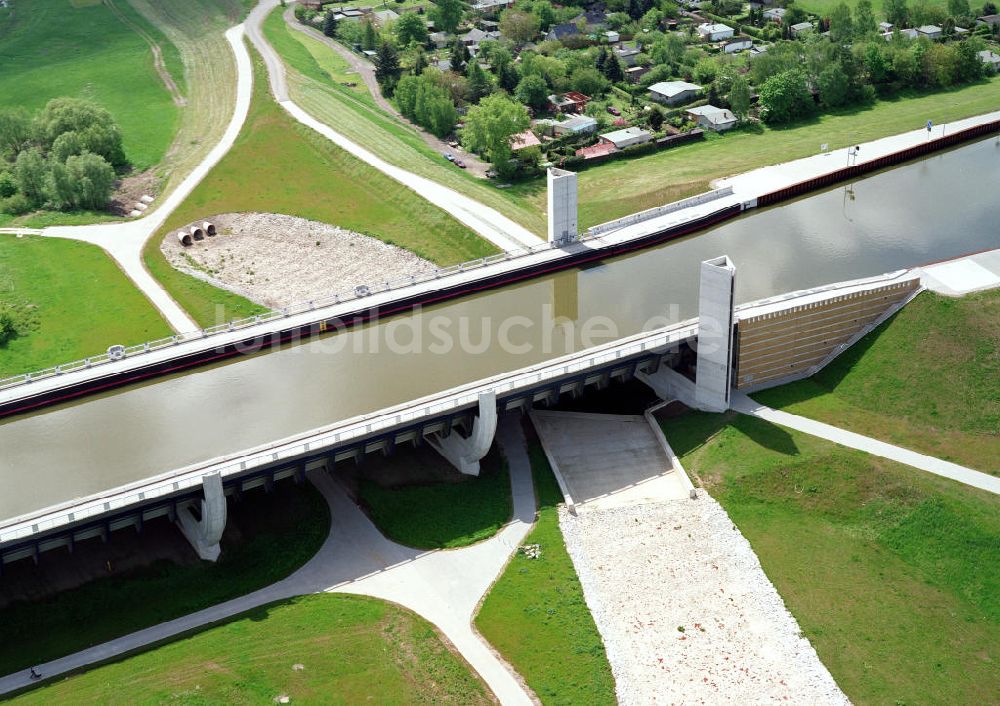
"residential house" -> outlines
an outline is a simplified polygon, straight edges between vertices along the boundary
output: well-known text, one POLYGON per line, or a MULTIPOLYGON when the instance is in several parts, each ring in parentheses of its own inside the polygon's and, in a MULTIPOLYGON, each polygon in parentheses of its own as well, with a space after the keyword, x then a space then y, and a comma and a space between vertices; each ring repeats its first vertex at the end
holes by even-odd
POLYGON ((696 122, 700 127, 720 132, 730 129, 738 124, 738 120, 730 110, 709 105, 705 105, 689 109, 686 112, 690 120, 696 122))
POLYGON ((993 14, 991 15, 986 15, 978 17, 976 21, 977 24, 987 25, 993 27, 1000 26, 1000 14, 993 14))
POLYGON ((650 71, 650 67, 644 66, 634 66, 625 69, 624 72, 626 80, 632 84, 637 84, 644 75, 650 71))
POLYGON ((399 18, 399 14, 390 9, 377 11, 372 13, 373 21, 377 26, 384 26, 390 22, 397 20, 399 18))
POLYGON ((793 36, 798 36, 804 33, 812 32, 814 28, 811 22, 801 22, 790 26, 790 31, 793 36))
POLYGON ((618 151, 618 149, 612 142, 599 142, 593 145, 575 150, 575 155, 581 157, 586 160, 604 156, 618 151))
POLYGON ((893 24, 885 21, 878 23, 878 27, 881 33, 890 32, 893 30, 894 26, 893 24))
POLYGON ((514 4, 514 0, 479 0, 472 5, 472 9, 478 13, 492 15, 497 13, 504 9, 508 8, 514 4))
POLYGON ((591 98, 581 93, 574 91, 570 91, 563 94, 553 94, 548 96, 549 105, 552 112, 575 113, 582 113, 585 109, 587 104, 591 98))
POLYGON ((523 132, 516 134, 511 137, 511 148, 514 152, 531 147, 541 145, 541 142, 537 136, 529 129, 523 132))
POLYGON ((638 127, 634 126, 599 135, 599 141, 612 144, 619 150, 628 147, 649 142, 653 140, 653 134, 638 127))
POLYGON ((553 25, 545 37, 545 39, 550 41, 555 40, 562 40, 571 37, 578 36, 580 33, 576 23, 562 23, 564 24, 553 25))
POLYGON ((597 126, 597 120, 592 117, 584 115, 574 115, 560 122, 550 121, 544 121, 550 126, 556 135, 581 135, 596 132, 597 126))
POLYGON ((701 23, 697 28, 698 33, 703 40, 713 42, 730 39, 734 36, 734 29, 726 25, 717 23, 701 23))
POLYGON ((441 49, 448 46, 453 42, 449 34, 445 32, 434 32, 429 35, 429 38, 436 48, 441 49))
POLYGON ((1000 73, 1000 56, 990 50, 983 50, 978 52, 978 55, 981 61, 995 73, 1000 73))
POLYGON ((941 39, 943 31, 941 27, 934 25, 924 25, 915 29, 918 33, 918 34, 932 40, 941 39))
POLYGON ((592 34, 602 30, 606 27, 607 20, 607 16, 603 9, 593 8, 583 13, 572 19, 572 22, 579 27, 582 23, 587 33, 592 34))
POLYGON ((668 82, 659 82, 650 86, 648 89, 650 99, 668 105, 676 105, 691 101, 703 90, 701 86, 683 81, 670 81, 668 82))
POLYGON ((782 7, 775 8, 771 8, 764 11, 762 15, 765 20, 769 20, 773 22, 781 23, 784 17, 787 13, 787 9, 782 7))
POLYGON ((473 28, 459 38, 469 48, 477 48, 480 42, 489 38, 488 32, 478 28, 473 28))
POLYGON ((638 55, 642 52, 641 48, 634 46, 621 46, 614 48, 614 52, 625 67, 630 67, 636 64, 638 55))
POLYGON ((722 45, 723 52, 729 54, 751 49, 753 44, 751 38, 747 37, 739 37, 727 42, 722 45))
POLYGON ((609 30, 604 33, 604 36, 609 44, 614 44, 620 42, 620 35, 618 31, 609 30))

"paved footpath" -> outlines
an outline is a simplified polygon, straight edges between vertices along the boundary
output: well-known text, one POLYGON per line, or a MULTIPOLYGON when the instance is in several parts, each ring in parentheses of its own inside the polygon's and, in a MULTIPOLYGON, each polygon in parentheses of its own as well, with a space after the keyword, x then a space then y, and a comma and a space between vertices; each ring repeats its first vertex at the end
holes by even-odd
POLYGON ((758 403, 742 393, 734 393, 731 404, 733 410, 831 441, 835 443, 882 457, 990 492, 1000 495, 1000 478, 897 446, 804 417, 773 409, 758 403))
MULTIPOLYGON (((287 578, 245 596, 122 637, 36 667, 46 679, 121 655, 234 616, 262 605, 309 593, 335 592, 365 595, 392 601, 409 608, 437 626, 489 686, 502 704, 533 704, 533 700, 514 673, 476 632, 471 623, 479 603, 523 540, 535 519, 535 501, 525 439, 517 415, 507 415, 502 418, 496 435, 509 465, 513 502, 513 518, 496 536, 472 546, 454 550, 425 551, 402 546, 385 538, 333 477, 323 472, 310 474, 310 479, 327 500, 331 515, 331 532, 316 556, 287 578)), ((32 685, 27 670, 0 678, 0 695, 32 685)))

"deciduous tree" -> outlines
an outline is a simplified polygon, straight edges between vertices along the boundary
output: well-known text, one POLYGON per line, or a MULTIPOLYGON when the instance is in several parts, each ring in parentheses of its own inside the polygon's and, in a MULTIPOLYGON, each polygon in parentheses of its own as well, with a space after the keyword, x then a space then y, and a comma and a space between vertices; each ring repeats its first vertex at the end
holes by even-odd
POLYGON ((480 104, 469 109, 461 136, 463 145, 468 149, 484 154, 501 176, 508 176, 514 167, 510 164, 511 150, 510 142, 512 137, 528 128, 530 121, 526 108, 502 93, 497 93, 483 99, 480 104))

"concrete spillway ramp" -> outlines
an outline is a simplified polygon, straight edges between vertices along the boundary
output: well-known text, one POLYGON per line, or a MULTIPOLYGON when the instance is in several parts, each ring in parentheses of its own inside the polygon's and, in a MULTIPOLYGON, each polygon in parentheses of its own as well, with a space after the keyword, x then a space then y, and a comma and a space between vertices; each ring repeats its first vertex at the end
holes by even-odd
POLYGON ((670 458, 657 435, 643 416, 596 414, 533 410, 531 417, 551 465, 562 483, 571 503, 578 508, 594 508, 599 509, 686 498, 689 492, 680 475, 684 471, 673 469, 670 458))

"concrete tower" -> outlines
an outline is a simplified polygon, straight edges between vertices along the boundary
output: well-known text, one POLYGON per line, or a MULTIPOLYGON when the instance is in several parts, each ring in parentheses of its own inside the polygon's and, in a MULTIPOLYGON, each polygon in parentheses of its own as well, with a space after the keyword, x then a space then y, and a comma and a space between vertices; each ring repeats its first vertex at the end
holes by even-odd
POLYGON ((548 239, 550 243, 565 243, 577 239, 577 177, 575 173, 555 168, 549 168, 547 172, 547 197, 548 239))
POLYGON ((697 343, 697 361, 695 399, 699 408, 707 411, 724 412, 730 407, 730 395, 733 337, 735 267, 726 255, 700 263, 699 328, 697 343))

